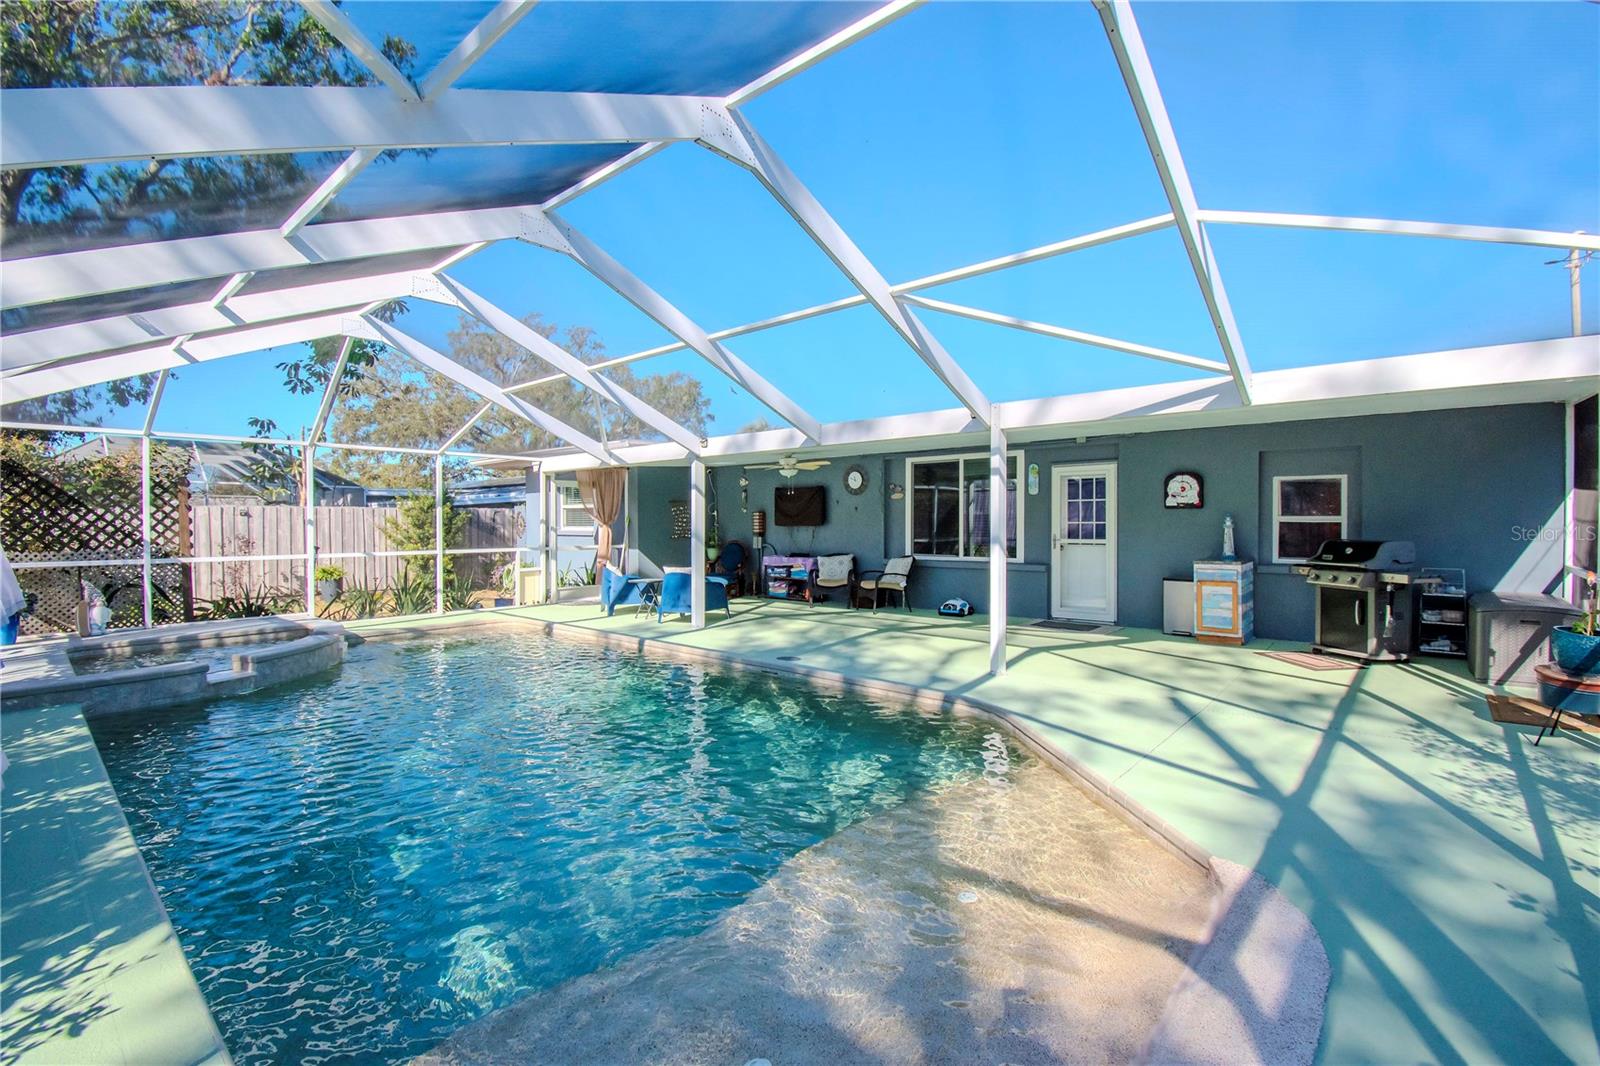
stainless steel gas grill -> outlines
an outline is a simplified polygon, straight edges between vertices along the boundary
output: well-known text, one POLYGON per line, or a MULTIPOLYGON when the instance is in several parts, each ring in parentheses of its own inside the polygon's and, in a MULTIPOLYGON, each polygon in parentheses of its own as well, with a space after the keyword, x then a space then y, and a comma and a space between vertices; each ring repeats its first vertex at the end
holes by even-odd
POLYGON ((1306 564, 1295 569, 1316 589, 1315 651, 1375 661, 1408 660, 1412 652, 1417 582, 1412 573, 1415 567, 1415 545, 1406 541, 1328 540, 1306 564))

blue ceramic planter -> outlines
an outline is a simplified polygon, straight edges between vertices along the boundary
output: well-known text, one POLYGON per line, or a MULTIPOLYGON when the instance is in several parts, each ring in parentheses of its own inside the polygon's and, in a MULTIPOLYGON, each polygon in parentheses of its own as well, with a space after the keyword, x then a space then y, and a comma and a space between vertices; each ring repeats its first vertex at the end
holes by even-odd
POLYGON ((1600 674, 1600 635, 1593 636, 1577 633, 1571 626, 1558 626, 1552 630, 1550 640, 1551 653, 1557 665, 1569 673, 1582 675, 1600 674))

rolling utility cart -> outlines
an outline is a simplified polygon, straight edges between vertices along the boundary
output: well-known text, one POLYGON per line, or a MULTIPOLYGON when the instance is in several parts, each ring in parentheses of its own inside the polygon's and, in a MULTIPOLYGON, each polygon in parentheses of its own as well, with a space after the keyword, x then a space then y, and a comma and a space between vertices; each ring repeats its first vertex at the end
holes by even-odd
POLYGON ((1418 582, 1421 587, 1417 629, 1417 651, 1424 654, 1449 657, 1468 657, 1468 603, 1465 586, 1465 570, 1457 568, 1423 568, 1418 582))

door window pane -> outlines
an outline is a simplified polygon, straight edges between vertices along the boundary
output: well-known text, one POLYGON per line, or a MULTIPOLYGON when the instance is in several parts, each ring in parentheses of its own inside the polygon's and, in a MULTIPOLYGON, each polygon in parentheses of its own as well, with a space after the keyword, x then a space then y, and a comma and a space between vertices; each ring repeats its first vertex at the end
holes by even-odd
POLYGON ((1067 477, 1066 482, 1066 501, 1063 528, 1064 539, 1074 542, 1104 542, 1108 536, 1107 480, 1104 476, 1092 477, 1067 477))

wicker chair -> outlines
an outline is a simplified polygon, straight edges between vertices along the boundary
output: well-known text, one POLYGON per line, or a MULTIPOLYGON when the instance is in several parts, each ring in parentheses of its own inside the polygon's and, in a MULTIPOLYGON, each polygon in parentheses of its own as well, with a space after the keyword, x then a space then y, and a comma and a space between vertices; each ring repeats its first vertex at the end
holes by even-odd
POLYGON ((910 575, 915 559, 911 556, 890 559, 881 570, 867 571, 860 575, 857 585, 860 591, 871 594, 874 614, 878 606, 881 594, 898 592, 901 600, 901 606, 910 611, 907 596, 910 575))
POLYGON ((846 601, 853 609, 856 595, 856 576, 854 555, 819 556, 815 587, 819 589, 845 589, 846 601))

